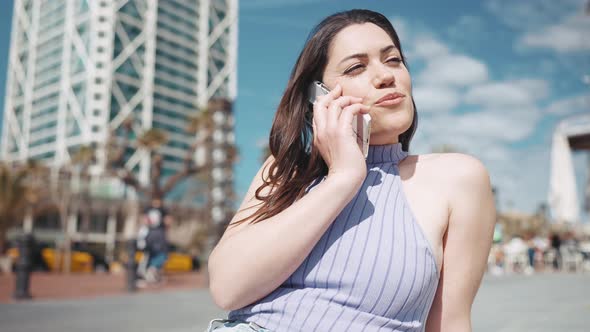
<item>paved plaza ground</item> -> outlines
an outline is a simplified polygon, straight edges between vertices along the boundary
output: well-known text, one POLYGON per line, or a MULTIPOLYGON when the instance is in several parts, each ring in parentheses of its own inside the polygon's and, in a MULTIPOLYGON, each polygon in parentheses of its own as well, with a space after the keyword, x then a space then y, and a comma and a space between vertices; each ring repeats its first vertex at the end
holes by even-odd
MULTIPOLYGON (((71 299, 92 298, 127 294, 126 285, 126 276, 124 273, 120 274, 92 274, 74 273, 67 275, 63 274, 45 273, 33 273, 31 276, 31 284, 30 291, 35 301, 44 300, 71 299)), ((183 273, 168 274, 166 277, 166 282, 159 286, 146 289, 139 290, 140 293, 165 292, 173 290, 180 290, 206 287, 206 282, 204 274, 197 272, 183 273)), ((12 296, 14 292, 15 278, 13 274, 9 275, 4 275, 0 274, 0 303, 13 302, 12 296)))
MULTIPOLYGON (((132 295, 120 293, 97 297, 72 300, 58 300, 38 299, 30 302, 8 303, 0 304, 0 332, 33 332, 106 331, 149 332, 161 331, 170 332, 202 332, 211 318, 224 316, 224 312, 214 306, 206 289, 186 289, 182 290, 178 288, 155 292, 143 292, 132 295)), ((510 332, 533 331, 537 332, 554 331, 581 332, 590 330, 590 275, 558 274, 542 274, 530 276, 519 275, 503 276, 486 276, 473 308, 473 331, 478 332, 510 332)))

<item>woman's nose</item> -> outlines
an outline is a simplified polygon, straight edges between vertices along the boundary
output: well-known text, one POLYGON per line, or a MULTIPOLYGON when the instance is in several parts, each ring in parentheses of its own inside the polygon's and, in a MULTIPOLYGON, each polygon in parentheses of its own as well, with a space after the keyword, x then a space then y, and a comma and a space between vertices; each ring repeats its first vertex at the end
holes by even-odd
POLYGON ((376 74, 374 80, 375 87, 380 89, 390 87, 395 85, 395 77, 391 69, 389 68, 380 68, 380 69, 376 74))

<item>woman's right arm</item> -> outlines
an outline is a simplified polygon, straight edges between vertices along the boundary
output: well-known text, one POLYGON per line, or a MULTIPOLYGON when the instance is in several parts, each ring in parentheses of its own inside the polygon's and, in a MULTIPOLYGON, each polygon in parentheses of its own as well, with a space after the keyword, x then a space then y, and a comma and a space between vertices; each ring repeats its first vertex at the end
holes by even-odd
MULTIPOLYGON (((267 295, 283 283, 302 263, 339 213, 354 196, 362 183, 362 178, 339 173, 330 175, 310 192, 275 216, 254 224, 243 223, 237 226, 229 226, 209 258, 210 291, 215 303, 225 310, 234 310, 245 306, 267 295)), ((265 163, 254 179, 238 213, 234 217, 230 224, 254 213, 260 201, 255 198, 254 192, 262 183, 262 176, 267 177, 263 171, 272 160, 272 155, 265 163)))
MULTIPOLYGON (((369 112, 369 107, 361 104, 362 98, 341 96, 342 90, 339 85, 328 94, 318 98, 314 104, 313 130, 314 134, 314 148, 318 150, 328 167, 328 176, 310 192, 276 215, 254 224, 243 223, 235 227, 229 227, 218 244, 209 257, 210 290, 215 303, 223 309, 230 310, 241 308, 267 295, 281 285, 302 263, 330 225, 358 191, 366 175, 366 165, 352 129, 353 116, 369 112)), ((260 206, 260 201, 255 198, 255 192, 262 184, 262 177, 268 178, 268 174, 263 174, 273 160, 270 156, 255 177, 240 209, 229 224, 253 214, 260 206)), ((267 196, 268 192, 261 192, 262 196, 267 196)))

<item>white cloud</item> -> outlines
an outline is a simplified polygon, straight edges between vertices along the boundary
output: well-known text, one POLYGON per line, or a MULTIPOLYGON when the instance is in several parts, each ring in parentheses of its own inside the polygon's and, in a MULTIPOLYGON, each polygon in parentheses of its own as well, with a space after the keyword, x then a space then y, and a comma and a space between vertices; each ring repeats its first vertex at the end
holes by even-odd
POLYGON ((484 82, 488 80, 488 70, 486 65, 482 62, 476 59, 466 55, 449 55, 429 58, 425 69, 418 75, 417 82, 423 84, 448 84, 456 86, 466 86, 484 82))
POLYGON ((447 140, 454 140, 451 142, 447 142, 461 147, 466 150, 473 151, 478 150, 475 147, 482 142, 509 143, 516 142, 526 138, 532 134, 540 118, 540 112, 535 108, 532 107, 528 108, 520 108, 491 109, 460 114, 447 114, 428 118, 420 123, 421 127, 420 130, 425 130, 428 137, 433 138, 433 142, 439 142, 443 143, 447 140))
POLYGON ((418 86, 413 88, 413 95, 416 101, 417 107, 420 112, 447 112, 459 105, 460 99, 458 92, 454 89, 440 86, 418 86))
POLYGON ((521 108, 511 109, 507 108, 498 110, 488 110, 464 114, 458 120, 455 125, 456 130, 460 131, 475 138, 479 138, 508 142, 515 142, 524 139, 532 134, 540 117, 540 113, 536 108, 521 108))
POLYGON ((409 39, 409 35, 408 26, 406 22, 403 18, 393 16, 388 18, 393 26, 401 42, 402 46, 402 49, 405 44, 404 42, 409 39))
POLYGON ((463 151, 475 154, 485 150, 488 158, 495 159, 506 156, 506 145, 527 138, 533 133, 540 118, 541 113, 535 103, 548 95, 549 90, 548 81, 536 79, 523 79, 500 82, 490 82, 487 65, 478 59, 464 54, 455 53, 428 31, 421 31, 420 35, 412 40, 416 41, 411 49, 412 55, 425 61, 426 67, 417 75, 413 93, 415 98, 418 111, 427 115, 421 119, 416 139, 418 147, 426 148, 424 152, 429 151, 431 147, 443 144, 451 144, 463 151), (475 106, 473 111, 461 114, 451 112, 463 104, 475 106))
POLYGON ((518 79, 511 82, 520 88, 523 89, 528 93, 533 96, 538 100, 543 99, 549 96, 550 87, 548 81, 541 79, 518 79))
POLYGON ((549 89, 547 81, 542 80, 532 80, 523 80, 500 82, 492 82, 472 87, 465 96, 464 101, 469 104, 473 104, 483 106, 488 108, 503 107, 527 107, 534 104, 538 100, 546 97, 549 89))
POLYGON ((560 53, 584 52, 590 49, 590 21, 583 11, 586 5, 586 0, 563 0, 559 1, 549 0, 526 0, 522 1, 500 0, 488 0, 485 7, 502 22, 511 28, 524 32, 517 40, 514 46, 516 50, 537 49, 548 49, 560 53))
POLYGON ((426 31, 422 31, 414 38, 412 38, 412 43, 407 53, 409 58, 424 61, 426 66, 417 76, 415 80, 418 84, 423 86, 450 85, 456 87, 460 87, 485 82, 488 78, 488 70, 486 65, 477 59, 464 54, 460 54, 452 53, 447 45, 443 43, 431 33, 426 31))
POLYGON ((505 83, 489 83, 484 85, 476 86, 470 89, 465 97, 465 102, 469 104, 484 105, 492 107, 499 107, 516 105, 529 104, 531 100, 530 96, 520 89, 512 89, 512 85, 505 83))
POLYGON ((413 40, 413 48, 411 52, 412 57, 420 58, 425 59, 433 59, 439 56, 448 55, 449 51, 448 47, 430 35, 420 35, 413 40))
POLYGON ((496 16, 501 22, 510 27, 519 30, 537 30, 545 26, 553 24, 559 19, 569 15, 574 12, 579 12, 584 8, 585 0, 562 0, 558 1, 552 0, 522 0, 518 1, 508 0, 488 0, 485 5, 486 9, 496 16))
POLYGON ((464 41, 470 41, 480 37, 487 31, 484 31, 485 27, 485 23, 481 17, 470 15, 463 15, 451 26, 447 30, 447 35, 451 38, 455 40, 464 41))
POLYGON ((590 95, 579 95, 575 96, 566 98, 556 101, 552 103, 546 108, 546 112, 550 114, 561 115, 567 115, 577 113, 586 112, 590 112, 590 95))
POLYGON ((517 48, 536 48, 549 49, 561 53, 566 53, 581 52, 590 50, 590 19, 579 15, 574 15, 559 23, 545 27, 541 30, 529 31, 519 38, 516 44, 517 48))

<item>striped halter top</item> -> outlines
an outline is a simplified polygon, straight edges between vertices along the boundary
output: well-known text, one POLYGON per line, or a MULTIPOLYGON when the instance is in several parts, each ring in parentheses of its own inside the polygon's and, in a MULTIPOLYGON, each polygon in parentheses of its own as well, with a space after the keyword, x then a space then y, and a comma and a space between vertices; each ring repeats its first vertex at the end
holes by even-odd
MULTIPOLYGON (((367 161, 367 175, 360 190, 341 212, 296 271, 279 287, 267 296, 248 306, 229 312, 229 318, 250 321, 274 332, 293 331, 355 331, 424 331, 426 319, 434 298, 439 278, 434 254, 426 237, 415 219, 404 194, 397 164, 408 155, 399 144, 370 146, 367 161)), ((323 181, 323 177, 311 184, 308 191, 323 181)))

